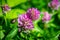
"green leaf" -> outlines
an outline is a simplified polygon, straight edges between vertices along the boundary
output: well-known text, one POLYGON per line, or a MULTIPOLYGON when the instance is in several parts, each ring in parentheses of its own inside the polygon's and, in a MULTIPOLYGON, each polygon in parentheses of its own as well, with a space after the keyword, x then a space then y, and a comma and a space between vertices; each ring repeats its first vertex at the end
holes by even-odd
POLYGON ((15 40, 13 39, 9 39, 11 38, 7 39, 5 40, 15 40))
POLYGON ((36 32, 40 32, 42 35, 44 31, 39 27, 36 21, 34 23, 34 30, 31 31, 36 32))
POLYGON ((0 1, 3 3, 0 4, 5 5, 6 4, 5 0, 0 1))
POLYGON ((3 16, 2 9, 0 6, 0 17, 2 17, 3 16))
POLYGON ((51 22, 50 26, 55 27, 56 27, 56 25, 52 23, 51 22))
POLYGON ((21 37, 24 37, 22 38, 27 37, 22 33, 20 33, 21 37))
POLYGON ((60 19, 60 12, 58 15, 59 21, 60 19))
POLYGON ((7 0, 7 4, 11 7, 13 7, 17 5, 27 1, 28 0, 7 0))
POLYGON ((6 37, 7 40, 12 38, 17 34, 18 28, 17 29, 16 27, 12 29, 6 37))
POLYGON ((16 7, 19 7, 23 9, 26 10, 32 7, 31 6, 28 2, 25 3, 21 4, 16 7))
POLYGON ((2 26, 0 26, 0 30, 2 30, 2 26))
POLYGON ((10 28, 13 28, 18 25, 18 22, 14 22, 16 23, 10 24, 10 28))
POLYGON ((14 9, 12 10, 8 12, 7 11, 6 18, 11 19, 17 18, 19 14, 25 13, 25 11, 21 9, 14 9))
POLYGON ((0 39, 3 39, 4 38, 4 34, 3 31, 0 31, 0 39))

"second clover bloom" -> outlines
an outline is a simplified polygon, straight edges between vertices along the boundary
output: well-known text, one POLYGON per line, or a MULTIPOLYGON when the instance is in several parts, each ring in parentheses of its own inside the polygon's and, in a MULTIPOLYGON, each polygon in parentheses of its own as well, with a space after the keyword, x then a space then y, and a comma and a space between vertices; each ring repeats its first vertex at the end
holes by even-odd
POLYGON ((6 4, 1 8, 3 8, 3 12, 6 13, 6 12, 11 10, 11 8, 6 4))
POLYGON ((37 20, 38 19, 40 15, 40 11, 35 8, 31 8, 27 10, 27 15, 29 19, 33 20, 37 20))
POLYGON ((29 29, 29 30, 33 29, 33 25, 32 20, 29 19, 26 14, 21 14, 23 15, 19 15, 18 20, 18 26, 25 29, 29 29))
POLYGON ((42 20, 43 22, 47 22, 51 19, 51 15, 47 12, 43 12, 43 16, 42 20))
POLYGON ((59 0, 52 0, 49 4, 48 2, 48 6, 52 8, 53 9, 58 10, 60 6, 60 4, 59 0))

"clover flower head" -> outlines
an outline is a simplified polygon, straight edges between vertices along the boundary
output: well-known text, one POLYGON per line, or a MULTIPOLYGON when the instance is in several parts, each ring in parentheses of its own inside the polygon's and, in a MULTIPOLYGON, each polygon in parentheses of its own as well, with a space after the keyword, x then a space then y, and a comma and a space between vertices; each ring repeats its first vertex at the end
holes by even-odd
POLYGON ((18 20, 18 26, 25 29, 29 29, 29 30, 33 29, 33 25, 32 20, 29 19, 26 14, 21 14, 23 15, 19 15, 18 20))
POLYGON ((6 13, 6 12, 11 10, 11 8, 6 4, 1 8, 3 8, 3 12, 6 13))
POLYGON ((48 6, 52 8, 53 9, 58 10, 60 6, 60 4, 59 0, 52 0, 49 4, 48 2, 48 6))
POLYGON ((37 20, 38 19, 40 15, 40 11, 38 10, 36 9, 38 8, 31 8, 27 10, 27 15, 29 18, 29 19, 33 20, 37 20))
POLYGON ((42 20, 43 22, 47 22, 51 19, 51 15, 47 12, 43 12, 44 15, 43 16, 42 20))

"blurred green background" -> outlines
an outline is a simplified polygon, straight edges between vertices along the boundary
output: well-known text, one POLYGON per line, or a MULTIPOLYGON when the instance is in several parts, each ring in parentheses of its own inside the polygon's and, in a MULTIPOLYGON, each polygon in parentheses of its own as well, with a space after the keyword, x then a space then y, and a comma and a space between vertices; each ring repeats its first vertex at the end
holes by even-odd
POLYGON ((48 3, 51 2, 51 0, 0 0, 0 40, 59 40, 60 36, 59 35, 60 34, 60 10, 57 11, 57 10, 54 11, 54 13, 52 12, 53 10, 52 9, 48 7, 48 3), (53 16, 52 17, 48 24, 46 24, 48 26, 48 28, 46 27, 45 29, 44 24, 41 19, 42 19, 42 14, 40 15, 41 17, 40 17, 40 20, 37 20, 35 22, 33 22, 34 23, 34 30, 31 31, 29 31, 30 33, 24 33, 24 32, 21 32, 20 33, 18 31, 17 25, 19 25, 17 24, 17 21, 14 23, 11 22, 12 20, 18 20, 16 19, 18 17, 19 14, 22 14, 25 13, 29 8, 36 8, 41 11, 40 12, 48 11, 50 14, 53 14, 53 16), (11 7, 11 11, 10 12, 7 12, 8 14, 6 14, 5 18, 4 18, 4 15, 3 15, 2 8, 1 7, 2 5, 8 4, 10 8, 11 7), (5 20, 5 18, 8 20, 5 20), (4 21, 5 20, 5 21, 4 21), (6 23, 5 23, 6 22, 6 23))

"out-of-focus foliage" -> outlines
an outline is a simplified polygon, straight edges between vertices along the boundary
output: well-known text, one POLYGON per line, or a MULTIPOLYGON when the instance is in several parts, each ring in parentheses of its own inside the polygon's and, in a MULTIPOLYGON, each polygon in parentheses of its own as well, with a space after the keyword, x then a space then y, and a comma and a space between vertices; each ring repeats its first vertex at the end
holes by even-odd
POLYGON ((19 14, 21 14, 25 13, 25 10, 19 9, 12 9, 11 11, 7 12, 6 17, 6 18, 11 19, 17 18, 19 14), (15 11, 15 12, 14 13, 14 11, 15 11))
POLYGON ((52 1, 50 0, 0 0, 0 40, 60 40, 58 38, 60 34, 60 10, 56 11, 58 10, 52 10, 52 9, 48 7, 48 3, 52 1), (18 32, 18 28, 17 19, 19 15, 20 13, 20 15, 26 13, 26 12, 28 8, 38 8, 36 9, 40 10, 41 14, 40 12, 40 18, 38 20, 34 21, 33 20, 34 25, 34 29, 30 31, 26 32, 22 31, 23 32, 18 32), (45 11, 48 11, 52 16, 52 17, 48 24, 43 23, 42 20, 43 14, 41 13, 45 11), (12 9, 5 14, 2 12, 2 7, 1 6, 5 4, 8 4, 11 8, 12 9), (12 20, 17 20, 13 23, 12 24, 12 20))

